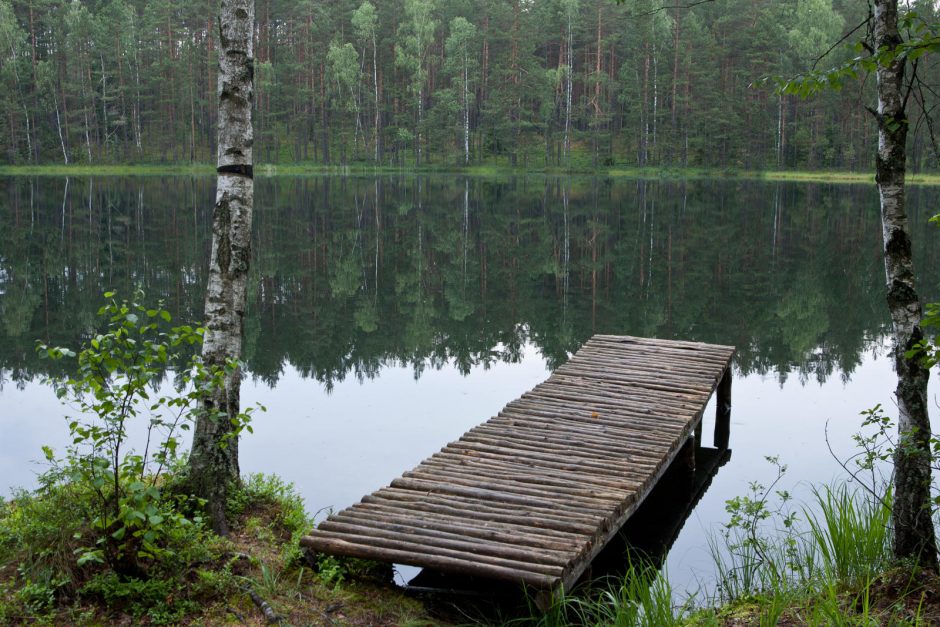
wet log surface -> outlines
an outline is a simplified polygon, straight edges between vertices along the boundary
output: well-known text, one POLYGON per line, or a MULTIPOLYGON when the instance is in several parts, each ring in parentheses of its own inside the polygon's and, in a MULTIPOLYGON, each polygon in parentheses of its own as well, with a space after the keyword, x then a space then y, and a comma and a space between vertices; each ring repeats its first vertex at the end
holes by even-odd
MULTIPOLYGON (((544 589, 570 587, 649 493, 701 421, 705 406, 729 369, 734 347, 689 342, 597 334, 544 382, 510 403, 499 413, 359 503, 332 515, 300 542, 314 551, 427 567, 447 573, 487 577, 544 589)), ((725 383, 730 404, 730 376, 725 383)))

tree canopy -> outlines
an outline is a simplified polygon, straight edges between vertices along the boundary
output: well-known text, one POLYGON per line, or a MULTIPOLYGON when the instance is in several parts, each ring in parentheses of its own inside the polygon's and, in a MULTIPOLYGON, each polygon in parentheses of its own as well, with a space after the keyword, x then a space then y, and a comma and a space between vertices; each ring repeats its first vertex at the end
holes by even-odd
MULTIPOLYGON (((871 169, 876 127, 860 104, 873 101, 874 82, 840 75, 843 94, 824 94, 810 101, 752 86, 761 76, 794 76, 809 71, 815 59, 867 17, 867 5, 847 0, 800 0, 796 2, 725 0, 681 8, 662 0, 641 0, 617 5, 606 0, 545 0, 336 1, 328 3, 258 0, 256 31, 256 158, 263 162, 378 163, 386 165, 488 163, 536 167, 622 165, 871 169)), ((44 163, 212 160, 215 149, 215 96, 218 46, 216 2, 188 3, 177 0, 0 0, 0 163, 44 163)), ((913 124, 908 161, 914 171, 936 164, 926 124, 913 124)), ((856 53, 839 45, 816 68, 840 67, 856 53)), ((928 78, 938 73, 929 53, 917 70, 928 78)), ((931 19, 937 9, 925 2, 919 13, 931 19)), ((925 91, 928 110, 936 96, 925 91)))

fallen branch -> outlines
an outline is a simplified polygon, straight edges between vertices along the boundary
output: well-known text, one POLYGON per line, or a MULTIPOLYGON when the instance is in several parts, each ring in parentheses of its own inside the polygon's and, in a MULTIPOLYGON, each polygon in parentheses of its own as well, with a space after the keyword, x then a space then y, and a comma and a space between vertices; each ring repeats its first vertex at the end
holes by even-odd
POLYGON ((259 595, 255 591, 252 587, 247 585, 242 588, 249 596, 254 604, 256 605, 263 614, 267 623, 270 624, 279 623, 281 619, 271 606, 259 595))

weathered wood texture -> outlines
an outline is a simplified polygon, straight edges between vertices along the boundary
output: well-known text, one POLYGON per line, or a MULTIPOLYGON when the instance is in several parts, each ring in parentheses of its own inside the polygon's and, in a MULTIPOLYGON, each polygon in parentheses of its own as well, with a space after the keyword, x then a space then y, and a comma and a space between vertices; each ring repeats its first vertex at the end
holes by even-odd
POLYGON ((698 425, 710 397, 727 373, 721 402, 730 405, 730 364, 734 347, 622 336, 596 335, 546 381, 507 405, 498 415, 476 427, 385 487, 329 518, 301 541, 303 546, 322 552, 421 566, 456 574, 469 574, 520 583, 541 589, 572 585, 596 555, 646 497, 698 425))

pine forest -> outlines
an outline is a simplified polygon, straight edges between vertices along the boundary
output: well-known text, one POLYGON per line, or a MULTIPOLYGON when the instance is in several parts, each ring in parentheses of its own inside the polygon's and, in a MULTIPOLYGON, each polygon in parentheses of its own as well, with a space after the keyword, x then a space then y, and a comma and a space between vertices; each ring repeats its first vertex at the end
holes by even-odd
MULTIPOLYGON (((872 169, 876 126, 866 107, 874 101, 874 79, 846 81, 842 88, 806 100, 775 92, 772 79, 825 69, 859 53, 839 40, 858 41, 870 8, 857 0, 720 0, 684 3, 654 0, 379 0, 288 1, 258 0, 255 39, 255 151, 260 163, 408 167, 505 166, 522 168, 715 167, 738 169, 872 169)), ((202 163, 214 161, 218 34, 217 3, 174 0, 0 0, 0 164, 202 163)), ((910 170, 932 169, 937 161, 927 120, 915 119, 908 147, 910 170)), ((928 89, 910 94, 927 111, 940 102, 928 89)), ((922 78, 938 74, 935 62, 925 58, 918 69, 922 78)), ((921 13, 937 12, 932 3, 924 3, 921 13)))

